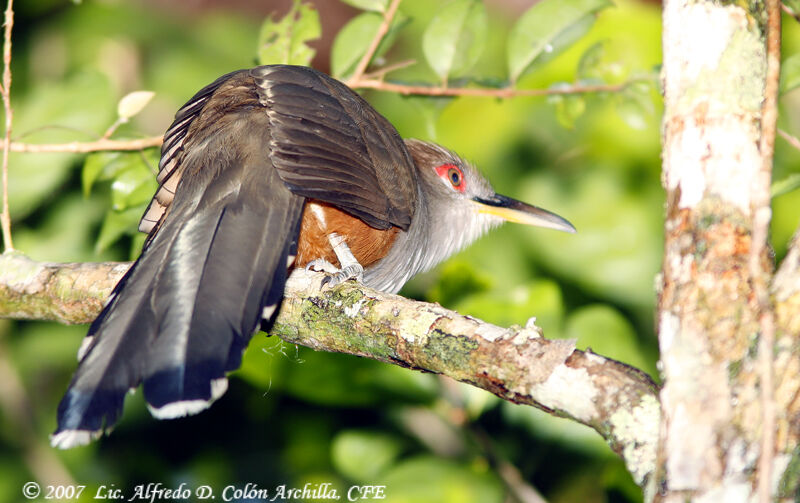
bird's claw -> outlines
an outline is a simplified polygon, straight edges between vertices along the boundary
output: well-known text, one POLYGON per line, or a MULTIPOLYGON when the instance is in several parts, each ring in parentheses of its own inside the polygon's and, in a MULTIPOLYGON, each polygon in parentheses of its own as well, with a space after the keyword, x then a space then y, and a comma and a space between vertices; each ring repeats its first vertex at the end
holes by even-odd
POLYGON ((359 282, 363 282, 363 267, 359 264, 354 264, 348 265, 341 269, 333 273, 326 274, 321 283, 321 287, 327 286, 331 288, 340 284, 350 279, 354 279, 359 282))

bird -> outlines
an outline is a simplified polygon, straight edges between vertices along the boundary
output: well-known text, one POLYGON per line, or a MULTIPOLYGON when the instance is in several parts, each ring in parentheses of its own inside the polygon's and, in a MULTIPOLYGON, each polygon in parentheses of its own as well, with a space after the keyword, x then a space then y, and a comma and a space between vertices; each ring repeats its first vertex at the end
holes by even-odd
POLYGON ((353 278, 374 289, 395 293, 414 275, 431 268, 505 220, 575 233, 570 222, 552 212, 497 194, 473 166, 454 153, 431 142, 402 138, 396 129, 363 98, 340 81, 307 66, 269 65, 229 72, 200 90, 179 110, 164 136, 157 178, 159 186, 141 220, 139 230, 147 234, 141 254, 113 290, 78 350, 78 366, 57 410, 57 427, 50 440, 53 447, 68 448, 86 444, 109 431, 121 417, 125 395, 141 386, 149 410, 155 418, 175 418, 201 412, 227 390, 227 374, 240 366, 244 350, 255 333, 274 322, 290 270, 303 267, 325 271, 323 283, 330 287, 353 278))

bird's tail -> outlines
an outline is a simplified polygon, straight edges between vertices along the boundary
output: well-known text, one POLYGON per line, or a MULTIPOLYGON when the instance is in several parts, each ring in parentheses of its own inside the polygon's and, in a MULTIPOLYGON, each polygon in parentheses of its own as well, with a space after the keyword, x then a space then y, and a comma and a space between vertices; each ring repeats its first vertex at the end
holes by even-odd
POLYGON ((239 367, 243 351, 265 314, 272 317, 283 295, 289 257, 295 254, 304 198, 292 194, 278 178, 273 167, 261 158, 256 166, 246 157, 233 159, 211 159, 217 164, 228 164, 217 170, 199 170, 192 178, 194 198, 177 195, 161 225, 150 238, 140 257, 114 290, 109 301, 89 331, 79 353, 80 364, 58 408, 58 426, 50 441, 55 447, 66 448, 87 443, 115 424, 121 413, 125 394, 143 384, 144 397, 154 417, 171 418, 196 413, 206 408, 227 389, 226 373, 239 367))

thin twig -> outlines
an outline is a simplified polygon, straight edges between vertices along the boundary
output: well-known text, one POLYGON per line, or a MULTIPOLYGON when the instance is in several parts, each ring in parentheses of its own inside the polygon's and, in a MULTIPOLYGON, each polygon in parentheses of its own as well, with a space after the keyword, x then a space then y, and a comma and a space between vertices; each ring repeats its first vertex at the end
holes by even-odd
POLYGON ((127 121, 121 117, 118 117, 114 122, 105 132, 101 138, 103 140, 108 140, 117 129, 121 125, 127 121))
POLYGON ((380 43, 383 39, 388 31, 394 17, 398 9, 401 0, 393 0, 384 14, 384 18, 377 31, 367 50, 359 62, 352 76, 347 84, 352 87, 351 82, 357 82, 362 78, 370 62, 377 50, 380 43))
POLYGON ((356 89, 372 89, 397 93, 404 95, 449 96, 468 96, 502 98, 509 98, 521 96, 540 96, 581 94, 603 92, 619 92, 636 82, 641 82, 648 79, 634 79, 618 84, 599 84, 583 85, 579 84, 568 86, 543 89, 485 88, 461 88, 405 85, 373 79, 362 79, 348 85, 356 89))
POLYGON ((800 139, 783 130, 779 128, 777 130, 777 134, 785 140, 793 147, 798 150, 800 150, 800 139))
MULTIPOLYGON (((502 98, 509 98, 525 96, 539 96, 581 94, 605 92, 620 92, 636 82, 646 81, 648 79, 635 79, 618 84, 575 85, 546 89, 516 89, 508 88, 498 89, 476 88, 449 88, 407 85, 387 82, 373 78, 359 80, 353 86, 357 89, 372 89, 397 93, 406 95, 449 96, 464 96, 502 98)), ((163 141, 162 135, 134 140, 118 140, 102 139, 90 142, 71 142, 60 144, 36 144, 20 142, 11 142, 9 151, 28 153, 86 153, 98 151, 133 151, 160 146, 163 141)))
MULTIPOLYGON (((633 79, 619 84, 611 84, 573 85, 546 89, 476 88, 450 88, 407 85, 388 82, 374 78, 363 78, 350 85, 356 89, 372 89, 398 93, 404 95, 451 96, 461 96, 505 98, 532 96, 567 95, 607 92, 612 93, 622 91, 634 83, 648 81, 646 78, 633 79)), ((11 152, 38 153, 55 153, 59 152, 76 153, 86 153, 98 151, 133 151, 160 146, 163 141, 162 135, 134 140, 118 140, 102 139, 90 142, 71 142, 60 144, 36 144, 20 142, 11 142, 10 147, 11 152)), ((390 71, 389 67, 384 71, 390 71)))
POLYGON ((1 91, 5 112, 5 135, 3 141, 2 176, 2 213, 0 213, 0 219, 5 251, 14 250, 11 234, 11 224, 8 197, 8 170, 13 113, 10 100, 11 74, 11 34, 14 16, 13 7, 13 0, 8 0, 4 23, 5 27, 3 53, 3 60, 4 66, 1 91))
POLYGON ((748 264, 758 311, 760 325, 759 354, 760 394, 762 410, 762 433, 758 475, 758 498, 761 503, 769 503, 771 499, 772 468, 774 456, 776 417, 774 394, 773 351, 775 340, 775 322, 765 272, 762 266, 762 257, 766 244, 771 213, 770 208, 770 184, 777 125, 777 100, 779 92, 780 62, 781 12, 780 0, 766 0, 767 17, 766 40, 767 64, 761 122, 761 134, 759 148, 762 161, 759 172, 759 178, 752 202, 753 228, 752 240, 748 264))
POLYGON ((163 141, 163 136, 158 136, 132 140, 118 140, 102 139, 91 142, 72 142, 60 144, 33 144, 18 142, 11 143, 10 150, 14 152, 39 153, 54 153, 58 152, 79 153, 86 153, 98 151, 134 151, 152 147, 157 147, 161 145, 163 141))
POLYGON ((374 71, 369 73, 364 74, 360 80, 383 80, 388 73, 416 64, 416 60, 412 59, 408 59, 400 62, 385 66, 374 71))
POLYGON ((800 22, 800 14, 799 14, 795 12, 785 4, 781 3, 781 7, 783 11, 792 17, 797 21, 800 22))

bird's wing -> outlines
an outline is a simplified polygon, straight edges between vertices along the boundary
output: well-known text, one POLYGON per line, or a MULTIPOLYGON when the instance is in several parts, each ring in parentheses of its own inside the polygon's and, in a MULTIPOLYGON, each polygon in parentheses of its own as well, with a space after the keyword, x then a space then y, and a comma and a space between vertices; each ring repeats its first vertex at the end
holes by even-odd
POLYGON ((234 77, 247 72, 247 70, 239 70, 222 76, 200 90, 184 105, 179 109, 172 124, 165 133, 161 149, 161 155, 157 180, 159 187, 140 221, 139 230, 146 233, 151 233, 164 215, 172 200, 183 170, 175 168, 181 165, 180 161, 185 151, 184 142, 192 126, 198 127, 194 121, 202 113, 207 102, 220 86, 234 77))
POLYGON ((79 367, 59 407, 58 428, 51 442, 63 448, 84 443, 115 423, 120 414, 125 393, 143 383, 145 399, 156 416, 172 417, 200 411, 225 390, 225 372, 238 368, 243 350, 258 327, 264 313, 271 315, 282 298, 289 257, 295 254, 304 198, 292 193, 280 179, 269 157, 270 123, 252 87, 252 77, 240 73, 217 85, 211 98, 206 97, 202 110, 193 112, 194 119, 181 139, 180 153, 162 165, 168 176, 181 176, 168 209, 149 238, 141 256, 115 289, 111 299, 89 331, 79 367))
POLYGON ((272 133, 270 155, 282 179, 294 193, 333 204, 378 229, 385 229, 394 226, 407 230, 411 222, 417 198, 416 170, 403 141, 393 126, 357 94, 338 81, 308 68, 277 65, 254 68, 251 72, 256 84, 260 103, 266 107, 272 133))
POLYGON ((110 301, 90 328, 76 373, 59 407, 58 429, 51 442, 63 448, 83 443, 118 420, 126 392, 142 383, 146 400, 156 416, 171 417, 200 411, 225 390, 225 372, 239 367, 242 352, 265 313, 269 319, 282 298, 289 259, 295 253, 305 197, 314 198, 336 205, 377 228, 409 227, 416 198, 416 174, 409 154, 394 128, 357 95, 336 81, 310 69, 282 66, 232 72, 204 88, 180 109, 165 135, 158 179, 160 186, 139 227, 149 234, 141 256, 115 289, 110 301))

